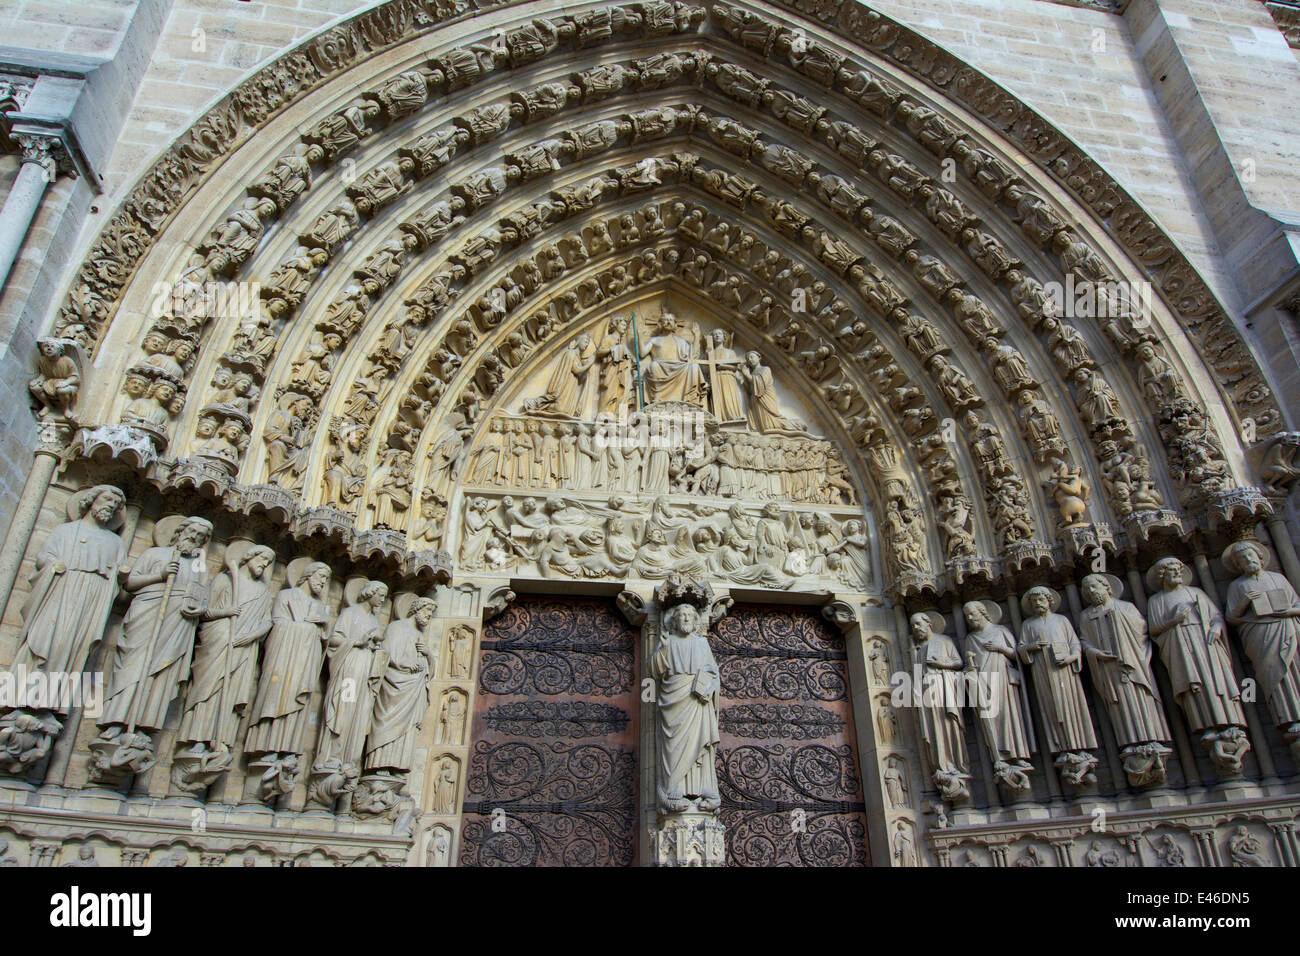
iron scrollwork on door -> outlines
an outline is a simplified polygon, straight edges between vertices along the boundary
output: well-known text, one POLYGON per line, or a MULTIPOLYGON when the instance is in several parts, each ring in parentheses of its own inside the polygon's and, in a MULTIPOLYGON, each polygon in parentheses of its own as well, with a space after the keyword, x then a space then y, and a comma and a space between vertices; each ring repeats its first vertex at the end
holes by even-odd
POLYGON ((461 865, 474 866, 626 866, 635 864, 637 764, 635 750, 635 632, 607 603, 583 598, 523 598, 485 626, 469 777, 465 802, 461 865))
POLYGON ((737 606, 717 625, 711 641, 722 674, 723 704, 720 714, 722 741, 719 757, 720 819, 727 828, 727 865, 859 866, 868 864, 865 812, 848 687, 847 660, 842 638, 816 614, 800 609, 737 606))

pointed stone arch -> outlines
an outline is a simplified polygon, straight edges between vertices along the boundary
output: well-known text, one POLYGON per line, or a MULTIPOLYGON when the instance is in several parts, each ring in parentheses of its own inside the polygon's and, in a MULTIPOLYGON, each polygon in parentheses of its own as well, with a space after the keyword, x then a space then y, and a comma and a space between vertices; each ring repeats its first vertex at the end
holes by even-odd
MULTIPOLYGON (((844 457, 857 500, 782 504, 784 521, 820 507, 846 538, 850 521, 866 521, 872 576, 791 584, 746 573, 729 583, 764 600, 788 587, 849 632, 906 658, 907 610, 955 607, 965 598, 1014 595, 1040 581, 1070 582, 1094 561, 1121 558, 1131 574, 1183 533, 1203 557, 1271 512, 1244 433, 1287 421, 1244 340, 1174 244, 1101 168, 1010 94, 900 24, 853 3, 588 4, 560 12, 538 0, 471 7, 457 0, 392 0, 320 35, 249 79, 167 150, 101 234, 54 325, 92 358, 72 417, 53 420, 76 464, 47 497, 59 508, 79 479, 117 478, 223 520, 222 535, 271 539, 284 559, 302 552, 413 593, 442 589, 471 647, 484 615, 512 599, 511 586, 610 590, 630 575, 643 590, 650 577, 582 564, 582 572, 460 566, 469 486, 458 474, 494 413, 518 414, 518 400, 578 332, 632 302, 677 295, 754 347, 844 457), (1154 296, 1108 321, 1061 317, 1049 289, 1075 282, 1151 283, 1154 296), (376 490, 402 455, 404 518, 381 520, 376 490), (167 312, 175 293, 228 297, 219 314, 167 312)), ((465 752, 427 747, 425 807, 440 769, 452 801, 464 788, 465 752)), ((873 704, 888 693, 869 682, 858 734, 875 749, 873 704)), ((910 744, 890 738, 881 759, 904 762, 910 744)), ((889 845, 879 813, 876 853, 889 845)))

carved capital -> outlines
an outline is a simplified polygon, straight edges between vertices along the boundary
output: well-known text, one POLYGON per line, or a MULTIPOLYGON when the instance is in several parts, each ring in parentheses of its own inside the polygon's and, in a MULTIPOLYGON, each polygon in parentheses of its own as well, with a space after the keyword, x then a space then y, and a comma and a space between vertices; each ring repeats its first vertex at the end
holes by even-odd
POLYGON ((76 172, 65 143, 57 133, 26 129, 13 132, 11 138, 19 145, 21 164, 35 164, 46 170, 50 182, 60 173, 70 174, 76 172))

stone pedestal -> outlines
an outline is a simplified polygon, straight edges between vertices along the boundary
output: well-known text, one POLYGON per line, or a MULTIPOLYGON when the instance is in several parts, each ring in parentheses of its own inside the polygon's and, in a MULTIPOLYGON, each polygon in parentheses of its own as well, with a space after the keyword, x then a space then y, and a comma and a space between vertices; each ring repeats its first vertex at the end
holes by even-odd
POLYGON ((650 837, 656 865, 669 867, 690 866, 724 866, 726 861, 725 840, 725 828, 712 813, 698 812, 686 812, 661 816, 657 827, 652 830, 650 837))

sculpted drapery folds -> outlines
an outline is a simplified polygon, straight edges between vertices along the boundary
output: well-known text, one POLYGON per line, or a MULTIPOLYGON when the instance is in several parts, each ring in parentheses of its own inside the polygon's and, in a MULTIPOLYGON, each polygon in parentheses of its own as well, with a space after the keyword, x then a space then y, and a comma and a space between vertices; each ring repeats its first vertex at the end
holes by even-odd
POLYGON ((1238 575, 1229 586, 1226 598, 1227 617, 1237 628, 1244 648, 1254 667, 1267 703, 1275 722, 1294 751, 1300 741, 1300 663, 1297 659, 1297 642, 1300 638, 1300 597, 1284 575, 1267 569, 1268 551, 1261 545, 1251 540, 1232 544, 1223 554, 1224 567, 1238 575))
POLYGON ((1097 694, 1107 711, 1119 745, 1126 773, 1134 786, 1155 785, 1164 781, 1164 757, 1169 751, 1165 744, 1172 738, 1163 714, 1163 703, 1150 667, 1151 651, 1146 622, 1136 606, 1120 599, 1123 584, 1112 575, 1092 574, 1083 579, 1081 589, 1089 605, 1083 609, 1080 620, 1081 639, 1097 694))
POLYGON ((118 587, 118 571, 126 557, 126 546, 113 528, 121 523, 124 495, 115 486, 98 485, 76 494, 68 503, 69 520, 53 529, 36 555, 31 588, 22 608, 23 625, 18 651, 13 662, 13 670, 64 672, 80 672, 93 645, 101 639, 118 587))
POLYGON ((372 724, 366 746, 364 764, 366 771, 378 770, 399 774, 407 773, 411 768, 414 746, 412 728, 419 729, 429 704, 428 682, 436 667, 440 647, 430 643, 430 627, 437 605, 431 598, 417 598, 411 604, 407 617, 396 617, 385 630, 382 646, 382 656, 386 661, 377 689, 372 724))
POLYGON ((942 632, 942 619, 936 612, 921 612, 911 616, 910 623, 915 655, 921 679, 921 686, 915 689, 921 696, 919 715, 927 758, 940 794, 947 801, 963 801, 969 797, 969 765, 962 708, 965 695, 962 683, 963 660, 954 640, 942 632))
POLYGON ((1200 734, 1220 773, 1229 777, 1241 773, 1243 755, 1251 748, 1245 732, 1246 719, 1240 703, 1240 692, 1228 650, 1225 626, 1220 610, 1201 589, 1190 585, 1192 571, 1176 557, 1165 557, 1147 571, 1147 584, 1151 592, 1147 610, 1150 636, 1158 646, 1175 695, 1193 731, 1200 734))
POLYGON ((1051 589, 1039 586, 1032 589, 1023 596, 1022 603, 1026 617, 1022 624, 1018 651, 1022 660, 1029 665, 1034 681, 1035 692, 1046 733, 1046 746, 1054 756, 1065 780, 1075 785, 1093 782, 1096 757, 1088 752, 1098 747, 1080 676, 1083 667, 1081 643, 1068 618, 1055 612, 1061 597, 1051 589))
MULTIPOLYGON (((121 523, 124 496, 117 487, 99 484, 69 498, 67 513, 70 520, 53 528, 35 557, 31 588, 21 610, 23 621, 17 652, 10 669, 18 683, 25 684, 30 674, 43 673, 58 679, 80 674, 94 645, 101 640, 118 590, 118 569, 126 557, 126 545, 113 529, 121 523)), ((0 767, 19 774, 46 756, 75 701, 53 694, 40 702, 29 701, 0 715, 0 767)))
POLYGON ((287 586, 277 594, 272 611, 272 628, 266 639, 260 679, 250 712, 250 720, 245 749, 250 755, 269 755, 274 759, 304 754, 311 715, 307 706, 319 680, 323 661, 323 642, 330 612, 325 602, 331 577, 330 567, 322 562, 308 562, 300 559, 290 565, 287 586))
MULTIPOLYGON (((703 405, 705 381, 698 362, 699 342, 686 339, 680 332, 676 317, 670 312, 663 312, 660 316, 654 333, 641 346, 642 373, 645 386, 647 403, 676 401, 696 405, 703 405)), ((693 327, 697 335, 699 327, 693 327)))
POLYGON ((365 740, 371 725, 377 686, 381 678, 376 671, 376 657, 383 638, 383 629, 376 614, 389 595, 387 586, 379 582, 363 583, 353 602, 341 612, 326 643, 329 670, 320 735, 314 760, 313 777, 334 778, 329 786, 318 789, 315 798, 326 806, 359 775, 365 740))
POLYGON ((271 629, 274 595, 268 584, 274 561, 274 551, 264 546, 239 547, 237 542, 227 550, 225 570, 216 576, 211 587, 209 618, 200 627, 185 704, 177 739, 182 744, 190 744, 194 752, 226 750, 234 743, 239 720, 254 696, 258 655, 261 643, 271 629))
MULTIPOLYGON (((698 286, 700 297, 725 305, 728 318, 761 308, 763 297, 769 301, 762 322, 736 324, 734 342, 723 329, 710 333, 703 348, 690 334, 666 334, 663 353, 634 356, 627 323, 607 322, 607 314, 592 317, 590 339, 576 341, 570 367, 556 371, 561 386, 551 390, 553 406, 537 411, 562 412, 585 421, 571 424, 544 420, 496 423, 491 427, 500 444, 476 461, 476 473, 485 476, 474 484, 547 487, 546 480, 604 492, 601 496, 676 493, 743 498, 751 522, 757 504, 788 495, 795 501, 827 503, 807 492, 823 483, 807 443, 787 445, 708 440, 711 457, 707 462, 680 462, 674 455, 637 450, 635 457, 595 446, 584 452, 585 422, 603 410, 615 415, 629 406, 636 391, 632 377, 633 357, 645 359, 649 401, 691 398, 712 411, 721 423, 745 421, 760 437, 779 440, 796 429, 781 411, 781 402, 799 394, 808 378, 817 379, 809 391, 818 403, 824 392, 840 413, 835 426, 844 425, 847 434, 870 434, 873 427, 906 449, 909 440, 918 445, 935 436, 933 430, 947 413, 930 385, 907 378, 922 365, 894 350, 898 336, 882 322, 879 339, 859 336, 852 347, 863 351, 852 359, 823 333, 838 327, 876 326, 885 315, 857 318, 854 288, 820 280, 837 272, 862 277, 870 270, 875 284, 863 281, 877 297, 867 303, 902 301, 904 291, 894 287, 875 262, 891 270, 890 259, 915 267, 916 276, 941 302, 961 304, 958 322, 993 368, 994 380, 1008 393, 1019 392, 1022 426, 1040 463, 1076 439, 1076 422, 1063 429, 1042 396, 1071 394, 1053 386, 1039 359, 1050 355, 1063 371, 1090 370, 1076 383, 1080 414, 1101 431, 1133 412, 1128 408, 1135 391, 1120 365, 1132 352, 1111 363, 1112 355, 1090 354, 1089 341, 1102 341, 1102 329, 1080 326, 1089 338, 1068 329, 1053 337, 1049 319, 1033 331, 1049 348, 1026 347, 1026 335, 997 299, 1000 279, 1017 257, 1027 258, 1021 245, 1038 241, 1050 254, 1052 238, 1071 217, 1055 207, 1074 204, 1064 189, 1045 200, 1031 191, 1038 171, 1027 165, 1029 182, 1007 193, 1014 167, 1008 168, 996 156, 1010 155, 997 146, 992 153, 975 148, 976 139, 914 98, 910 78, 904 104, 895 110, 905 91, 872 79, 856 63, 846 63, 847 73, 842 76, 822 55, 791 47, 787 26, 756 18, 748 42, 750 51, 778 57, 770 71, 754 67, 748 72, 720 61, 728 53, 725 35, 716 38, 710 57, 657 52, 644 33, 645 49, 636 51, 646 57, 628 65, 609 65, 575 74, 566 81, 512 91, 518 94, 507 106, 504 98, 488 107, 475 103, 475 116, 455 115, 455 106, 441 121, 445 128, 431 133, 416 112, 428 102, 480 79, 499 80, 512 60, 530 65, 536 79, 556 57, 569 55, 570 17, 555 17, 554 28, 528 27, 496 54, 494 46, 443 50, 434 59, 438 73, 405 73, 361 95, 364 104, 316 126, 303 125, 318 153, 279 162, 270 179, 250 191, 254 196, 271 196, 280 216, 295 204, 310 203, 311 213, 305 221, 273 224, 272 210, 264 202, 236 213, 204 245, 200 261, 212 270, 241 279, 267 275, 253 257, 261 239, 288 236, 275 247, 282 254, 302 241, 292 273, 280 273, 283 294, 272 311, 294 327, 271 321, 259 342, 271 342, 241 410, 263 428, 266 461, 249 460, 239 478, 254 484, 263 479, 280 484, 280 488, 250 490, 269 501, 297 502, 296 494, 272 498, 270 491, 296 491, 306 474, 312 487, 303 490, 300 509, 327 503, 355 512, 366 532, 376 529, 400 532, 411 522, 410 510, 420 490, 445 496, 442 507, 458 508, 454 484, 464 477, 448 464, 434 483, 422 452, 446 428, 448 416, 493 412, 494 392, 510 388, 510 371, 555 357, 556 340, 571 341, 581 330, 569 324, 587 321, 584 311, 603 295, 612 300, 630 288, 627 284, 644 269, 654 277, 646 281, 682 282, 676 256, 685 262, 702 258, 707 276, 698 286), (442 184, 417 181, 450 163, 470 140, 474 145, 499 138, 501 170, 491 170, 494 185, 463 181, 448 170, 448 182, 466 197, 457 196, 458 209, 476 216, 490 214, 489 202, 509 201, 520 239, 507 238, 508 229, 501 227, 489 250, 481 243, 471 252, 459 245, 462 216, 422 214, 432 225, 426 231, 403 230, 405 255, 373 233, 385 226, 379 216, 442 184), (377 339, 369 336, 368 325, 389 318, 382 311, 393 303, 384 302, 377 287, 391 282, 394 295, 406 282, 398 277, 438 243, 444 244, 432 254, 449 261, 463 261, 467 274, 443 281, 437 303, 419 316, 419 328, 401 339, 384 337, 385 346, 410 350, 408 359, 395 353, 391 366, 367 365, 369 355, 354 355, 377 339), (584 186, 564 186, 526 209, 503 193, 531 180, 537 170, 554 169, 611 147, 631 131, 631 146, 653 138, 691 132, 698 135, 700 157, 665 151, 637 173, 632 166, 618 167, 611 178, 593 169, 584 186), (341 333, 331 339, 322 327, 310 361, 294 362, 293 354, 273 357, 275 341, 305 343, 295 323, 304 320, 317 272, 344 278, 355 264, 342 257, 354 248, 357 259, 380 247, 361 267, 371 271, 364 283, 369 292, 356 295, 353 308, 313 312, 313 318, 337 321, 341 333), (551 118, 581 101, 582 105, 633 88, 657 88, 680 78, 696 84, 700 103, 659 109, 659 118, 633 113, 597 125, 551 118), (364 216, 339 196, 316 195, 339 178, 320 162, 320 152, 332 160, 356 145, 377 159, 402 157, 402 164, 392 160, 352 191, 364 216), (954 267, 942 237, 930 237, 925 219, 938 224, 947 237, 979 247, 971 253, 981 271, 976 273, 978 297, 953 283, 970 278, 967 269, 954 267), (471 276, 479 285, 494 281, 491 272, 504 266, 514 271, 496 287, 507 291, 500 304, 476 286, 471 298, 492 303, 492 312, 471 307, 451 315, 461 289, 468 289, 471 276), (934 189, 927 162, 951 151, 965 166, 968 180, 949 192, 934 189), (826 87, 814 103, 780 88, 787 65, 779 60, 788 46, 790 67, 826 87), (391 152, 383 141, 385 121, 408 117, 407 130, 424 137, 414 150, 391 152), (743 121, 757 129, 729 121, 724 140, 720 118, 709 114, 723 101, 720 95, 740 96, 751 102, 743 121), (763 364, 767 351, 748 354, 742 364, 736 357, 749 347, 767 349, 766 335, 791 342, 790 356, 775 355, 776 376, 763 364), (636 189, 666 187, 653 216, 643 209, 632 209, 624 197, 636 189), (559 137, 537 148, 522 142, 519 123, 545 118, 548 134, 559 137), (835 228, 809 218, 814 193, 820 187, 834 202, 835 228), (862 128, 838 120, 846 105, 838 102, 846 88, 874 118, 857 120, 862 128), (344 410, 349 425, 329 442, 314 419, 344 410), (404 377, 419 355, 441 354, 412 392, 404 377), (336 393, 354 374, 372 390, 343 406, 336 393), (809 314, 798 316, 797 324, 781 311, 790 307, 789 292, 808 293, 809 314), (1020 217, 998 217, 984 208, 980 193, 1004 205, 1022 204, 1020 217), (809 236, 808 245, 822 255, 803 264, 789 261, 787 250, 809 236), (551 233, 563 218, 582 212, 581 237, 551 233), (841 162, 857 157, 852 172, 826 162, 850 178, 831 177, 809 156, 841 162), (757 277, 761 265, 780 286, 764 286, 727 272, 732 264, 757 277), (290 372, 301 392, 261 377, 263 369, 290 372), (628 249, 627 259, 603 272, 595 264, 601 255, 628 249), (725 148, 740 175, 707 168, 725 148), (594 210, 607 197, 619 202, 618 213, 596 220, 594 210), (528 242, 528 266, 511 264, 514 242, 528 242), (470 330, 445 343, 432 341, 444 326, 470 330), (785 123, 785 141, 773 143, 769 113, 785 123), (711 191, 706 207, 687 208, 696 187, 711 191), (412 462, 386 460, 397 437, 412 462), (397 391, 410 399, 393 417, 387 396, 397 391), (801 132, 826 142, 810 148, 807 156, 795 137, 801 132), (499 375, 480 356, 491 351, 506 366, 499 375), (878 245, 886 258, 865 255, 858 238, 878 245), (776 199, 771 186, 776 176, 793 187, 776 199), (667 236, 656 250, 635 249, 652 236, 667 236), (552 293, 539 262, 566 288, 552 293), (518 340, 518 349, 497 346, 508 333, 518 340), (663 246, 699 239, 690 251, 663 246), (910 130, 921 146, 897 144, 910 130), (548 301, 523 307, 529 296, 541 294, 548 301), (1113 402, 1101 374, 1121 393, 1113 402), (532 324, 524 324, 523 315, 546 315, 532 324), (335 207, 306 232, 317 213, 335 207), (716 214, 723 207, 733 215, 730 222, 716 214), (884 212, 894 212, 906 222, 907 229, 884 212), (541 247, 554 248, 555 255, 536 255, 541 247), (1003 333, 1021 350, 1000 343, 1003 333), (677 169, 697 171, 675 179, 677 169), (692 380, 705 375, 709 389, 692 380), (691 486, 670 483, 684 476, 691 486), (876 180, 877 190, 866 189, 864 183, 876 180), (868 387, 877 377, 880 391, 868 387), (900 421, 905 437, 895 436, 900 421), (974 332, 988 333, 977 343, 974 332), (919 198, 911 210, 902 206, 919 198), (898 421, 881 421, 897 413, 898 421), (355 248, 343 242, 356 238, 355 248)), ((997 563, 1000 543, 1009 552, 1013 546, 1036 546, 1033 516, 1043 514, 1037 492, 1041 475, 999 476, 992 488, 994 504, 984 513, 979 486, 980 470, 967 467, 966 446, 959 442, 953 455, 932 455, 923 467, 909 460, 906 471, 923 485, 928 472, 931 487, 918 487, 919 495, 901 499, 882 494, 883 510, 866 509, 850 522, 838 510, 830 520, 841 534, 840 542, 817 534, 795 540, 806 528, 804 517, 791 509, 779 516, 789 547, 776 541, 776 526, 764 525, 759 542, 736 528, 706 528, 708 515, 701 509, 688 529, 647 528, 643 512, 625 518, 611 511, 569 533, 550 534, 560 522, 507 534, 495 512, 498 499, 492 499, 490 510, 467 497, 462 521, 453 513, 445 546, 455 554, 459 537, 465 571, 495 570, 517 561, 523 577, 533 574, 527 560, 540 561, 541 577, 555 573, 584 577, 623 574, 633 568, 659 579, 684 564, 714 569, 736 583, 783 588, 801 574, 789 561, 797 551, 829 578, 832 572, 851 568, 839 576, 846 586, 861 585, 867 576, 866 558, 876 520, 887 535, 893 574, 885 574, 884 584, 896 576, 929 577, 928 516, 922 502, 943 500, 949 569, 935 568, 939 588, 947 587, 946 574, 954 563, 997 563), (944 490, 946 497, 926 492, 944 490)), ((257 706, 250 708, 250 743, 262 732, 270 745, 256 751, 270 756, 304 753, 311 688, 320 680, 320 643, 330 613, 322 590, 305 583, 286 604, 277 599, 266 654, 269 669, 273 656, 288 654, 286 665, 274 664, 277 674, 288 668, 301 672, 288 684, 273 688, 283 701, 296 702, 288 711, 259 716, 257 706), (285 645, 292 628, 301 628, 305 643, 293 652, 275 650, 273 644, 285 645), (308 606, 301 618, 292 607, 308 606)), ((228 576, 218 576, 195 658, 182 738, 198 734, 192 725, 208 722, 212 715, 202 713, 219 695, 205 695, 216 672, 206 657, 210 634, 216 648, 246 624, 243 610, 235 618, 221 619, 216 613, 246 604, 223 591, 228 576)), ((918 315, 929 315, 938 325, 913 325, 914 349, 939 352, 946 341, 959 351, 934 365, 954 406, 977 404, 975 395, 985 374, 968 363, 975 354, 947 335, 947 309, 933 310, 925 302, 907 303, 918 315)), ((133 412, 126 420, 169 428, 176 404, 175 388, 165 375, 137 377, 128 387, 133 412)), ((976 648, 975 669, 1015 674, 1014 661, 1008 661, 1007 633, 993 624, 972 624, 968 648, 976 648)), ((1027 757, 1033 742, 1005 717, 999 727, 987 719, 981 725, 990 746, 1014 770, 1015 761, 1027 757)), ((1090 652, 1104 642, 1090 633, 1088 612, 1079 619, 1094 681, 1100 685, 1108 668, 1121 672, 1119 691, 1137 693, 1141 688, 1124 682, 1126 657, 1121 652, 1114 660, 1090 652)), ((1153 401, 1179 393, 1165 361, 1143 353, 1139 389, 1153 401)), ((363 762, 367 769, 400 769, 410 756, 395 741, 381 744, 372 739, 363 762), (393 749, 397 756, 376 756, 376 747, 393 749)), ((1127 482, 1120 464, 1100 472, 1112 499, 1134 500, 1133 513, 1140 516, 1137 473, 1127 482), (1127 498, 1116 490, 1133 485, 1127 498)), ((392 551, 373 558, 388 572, 410 556, 401 552, 401 533, 357 538, 356 553, 377 540, 392 551)), ((147 347, 156 370, 183 377, 184 349, 158 350, 147 347)), ((372 675, 381 678, 379 700, 374 705, 375 732, 383 723, 384 689, 389 679, 408 674, 394 663, 397 655, 390 650, 387 669, 372 675)), ((442 546, 441 514, 436 528, 429 513, 411 537, 431 551, 442 546)), ((1113 614, 1116 646, 1123 649, 1121 637, 1133 638, 1137 624, 1126 609, 1113 614)), ((997 419, 1005 437, 1007 460, 1016 461, 1015 433, 1005 431, 1006 420, 997 419)), ((614 40, 602 28, 582 26, 576 34, 590 39, 614 40)), ((1004 707, 1021 718, 1022 704, 1009 687, 1004 707)), ((385 641, 411 638, 395 620, 385 641)), ((1098 522, 1107 520, 1104 500, 1093 499, 1098 522)), ((1089 265, 1071 245, 1070 264, 1089 265)), ((1063 521, 1071 527, 1087 519, 1083 511, 1063 521)), ((981 93, 960 93, 974 109, 981 93)), ((1160 449, 1153 445, 1151 461, 1162 468, 1160 449)), ((1179 367, 1194 367, 1195 358, 1180 356, 1179 367)), ((1067 170, 1075 154, 1062 155, 1060 169, 1067 170)), ((1077 176, 1088 183, 1091 170, 1080 169, 1077 176)), ((632 7, 627 17, 651 14, 632 7)), ((199 416, 187 413, 181 423, 193 423, 199 416)), ((1072 414, 1070 401, 1055 408, 1072 414)), ((1037 667, 1048 651, 1041 652, 1031 666, 1037 667)), ((233 495, 245 495, 245 487, 233 487, 233 495)), ((225 694, 229 676, 217 682, 225 694)), ((639 341, 644 349, 659 336, 639 341)), ((1084 495, 1061 495, 1071 503, 1084 495)), ((913 834, 921 847, 919 821, 913 834)), ((843 503, 854 503, 845 487, 843 503)), ((1173 327, 1162 314, 1161 328, 1173 327)), ((344 549, 354 543, 343 533, 344 549)), ((103 286, 95 285, 95 296, 101 297, 103 286)), ((939 668, 943 654, 930 663, 939 668)), ((635 28, 617 29, 633 36, 635 28)), ((1117 697, 1107 707, 1123 705, 1117 697)), ((614 50, 615 40, 601 52, 614 50)), ((194 443, 176 445, 193 450, 194 443)))
POLYGON ((155 528, 155 540, 168 540, 145 551, 128 572, 124 586, 132 598, 116 648, 103 711, 97 723, 103 731, 94 745, 99 772, 128 770, 137 774, 154 763, 152 734, 164 728, 167 711, 189 674, 197 624, 209 614, 210 575, 206 571, 205 550, 213 532, 210 521, 190 516, 175 523, 164 519, 155 528))
POLYGON ((657 744, 659 757, 657 795, 660 812, 682 812, 694 805, 703 810, 716 809, 720 801, 715 764, 715 751, 720 739, 718 716, 720 673, 706 637, 708 619, 691 603, 681 603, 666 609, 661 624, 659 642, 649 662, 648 671, 656 681, 657 744))
POLYGON ((1030 757, 1034 750, 1034 742, 1027 718, 1028 710, 1024 683, 1019 669, 1015 637, 1009 629, 1000 624, 1001 608, 991 602, 973 601, 962 606, 967 625, 966 646, 966 665, 968 670, 976 674, 989 695, 989 705, 980 704, 978 718, 992 760, 996 778, 1014 791, 1029 789, 1030 757))

